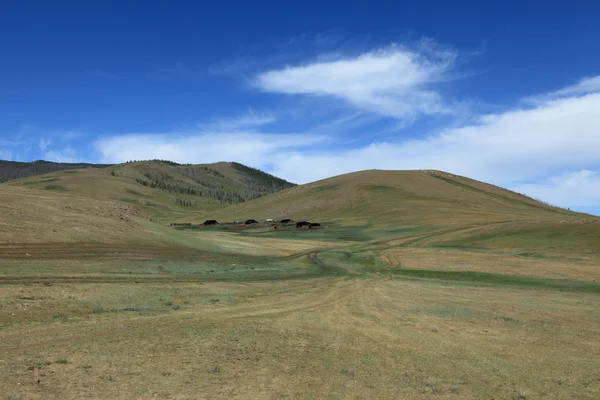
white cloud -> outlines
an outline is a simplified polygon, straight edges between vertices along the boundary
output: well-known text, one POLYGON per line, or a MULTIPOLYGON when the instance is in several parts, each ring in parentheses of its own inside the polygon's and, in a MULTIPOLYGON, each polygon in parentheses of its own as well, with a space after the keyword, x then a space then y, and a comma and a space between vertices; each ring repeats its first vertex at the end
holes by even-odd
POLYGON ((348 171, 372 168, 389 169, 441 169, 505 185, 541 178, 558 171, 583 169, 600 164, 598 157, 600 153, 600 112, 600 94, 591 94, 586 96, 557 100, 535 108, 509 111, 502 114, 488 115, 481 118, 479 124, 443 131, 425 138, 402 141, 374 143, 367 146, 342 153, 330 151, 296 154, 289 158, 282 156, 278 173, 302 182, 348 171), (308 164, 311 168, 299 168, 308 164))
POLYGON ((437 91, 432 88, 433 84, 450 79, 449 75, 457 57, 456 52, 440 49, 432 42, 424 41, 416 51, 403 46, 396 45, 362 54, 356 57, 340 58, 334 60, 316 61, 311 64, 288 67, 259 74, 253 83, 264 91, 277 93, 324 96, 330 96, 347 101, 355 107, 378 114, 403 119, 411 119, 421 114, 430 115, 455 113, 458 106, 448 104, 437 91))
POLYGON ((116 163, 131 160, 164 159, 185 163, 209 163, 221 161, 235 161, 250 165, 263 165, 279 153, 314 145, 326 141, 323 137, 307 135, 294 135, 266 134, 250 132, 218 133, 200 132, 182 134, 129 134, 102 138, 94 144, 101 155, 101 162, 116 163))
POLYGON ((541 182, 526 184, 515 187, 515 190, 526 193, 535 198, 541 199, 545 199, 555 204, 559 204, 565 207, 596 206, 600 207, 600 170, 595 171, 587 170, 582 170, 576 172, 564 174, 546 179, 541 182))
POLYGON ((526 101, 534 103, 542 102, 563 97, 584 95, 586 94, 600 92, 600 74, 599 76, 589 77, 580 80, 578 83, 547 94, 532 96, 525 99, 526 101))

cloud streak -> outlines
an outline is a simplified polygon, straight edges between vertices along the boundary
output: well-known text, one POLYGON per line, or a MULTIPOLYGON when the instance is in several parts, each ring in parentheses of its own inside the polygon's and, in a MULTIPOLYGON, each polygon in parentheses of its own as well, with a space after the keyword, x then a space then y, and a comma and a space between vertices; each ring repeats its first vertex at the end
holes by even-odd
POLYGON ((438 91, 434 90, 434 85, 451 79, 451 72, 458 56, 456 52, 439 48, 431 42, 423 42, 416 51, 400 45, 394 45, 355 56, 286 67, 261 73, 255 77, 253 84, 261 90, 268 92, 292 95, 323 96, 340 99, 357 108, 381 115, 401 119, 412 119, 420 115, 454 114, 461 107, 446 102, 438 91))
POLYGON ((218 133, 208 132, 188 132, 184 133, 152 134, 129 134, 102 138, 94 144, 101 157, 99 161, 109 163, 117 163, 129 160, 166 159, 184 163, 210 163, 222 161, 236 161, 249 165, 264 165, 279 153, 293 151, 297 149, 307 148, 326 141, 326 138, 308 135, 295 135, 267 134, 251 132, 218 133))
POLYGON ((573 96, 578 96, 600 92, 600 76, 595 76, 593 77, 589 77, 582 79, 575 84, 550 93, 526 98, 526 102, 535 103, 542 103, 546 101, 556 99, 573 96))
POLYGON ((227 118, 218 118, 205 123, 198 124, 198 128, 204 131, 223 132, 221 131, 230 132, 250 130, 274 123, 277 119, 274 115, 266 113, 260 113, 251 111, 246 114, 239 116, 227 118))

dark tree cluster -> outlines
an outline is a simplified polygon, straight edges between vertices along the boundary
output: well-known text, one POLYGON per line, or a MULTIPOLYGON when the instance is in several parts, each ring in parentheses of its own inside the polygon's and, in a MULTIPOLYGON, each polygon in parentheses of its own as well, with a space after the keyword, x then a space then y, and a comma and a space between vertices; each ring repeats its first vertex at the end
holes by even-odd
POLYGON ((175 204, 176 204, 183 207, 194 207, 198 205, 199 201, 197 200, 191 200, 187 199, 175 198, 174 200, 175 204))
MULTIPOLYGON (((240 164, 233 164, 236 174, 229 176, 209 166, 169 165, 170 169, 143 171, 144 178, 135 179, 139 184, 171 193, 192 196, 200 196, 212 199, 224 204, 233 204, 245 202, 295 185, 255 169, 245 167, 240 164)), ((159 160, 155 162, 163 162, 159 160)))

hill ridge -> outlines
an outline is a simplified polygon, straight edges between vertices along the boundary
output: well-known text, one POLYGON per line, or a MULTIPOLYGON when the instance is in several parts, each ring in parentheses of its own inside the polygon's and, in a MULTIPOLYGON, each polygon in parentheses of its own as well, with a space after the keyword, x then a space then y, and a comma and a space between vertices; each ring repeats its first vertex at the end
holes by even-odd
POLYGON ((378 170, 373 169, 338 175, 288 189, 242 204, 230 206, 210 215, 216 218, 233 219, 286 217, 360 223, 369 223, 389 225, 400 222, 408 224, 439 223, 453 223, 454 215, 479 221, 489 220, 498 221, 509 219, 553 219, 559 215, 565 219, 588 217, 595 217, 551 205, 513 191, 466 177, 437 170, 378 170))

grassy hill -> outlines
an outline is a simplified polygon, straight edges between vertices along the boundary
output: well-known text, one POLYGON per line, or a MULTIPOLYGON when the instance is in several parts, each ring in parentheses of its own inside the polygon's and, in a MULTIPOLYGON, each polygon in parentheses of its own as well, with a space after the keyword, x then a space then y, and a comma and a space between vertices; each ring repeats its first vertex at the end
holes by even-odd
POLYGON ((17 162, 2 160, 0 160, 0 183, 11 180, 46 174, 66 170, 90 168, 102 168, 112 166, 112 164, 100 164, 78 163, 58 163, 40 160, 31 162, 17 162))
MULTIPOLYGON (((549 205, 517 193, 471 179, 438 171, 393 171, 369 170, 339 176, 292 188, 242 204, 235 205, 209 214, 218 219, 271 218, 289 217, 298 220, 304 219, 333 222, 351 225, 366 224, 383 227, 414 225, 425 225, 434 226, 530 219, 554 220, 582 218, 586 215, 549 205)), ((210 215, 204 213, 198 220, 210 215)))
POLYGON ((6 185, 1 185, 0 190, 0 243, 15 242, 100 242, 107 243, 125 241, 154 243, 152 225, 159 226, 150 222, 148 217, 124 203, 105 200, 96 200, 54 191, 43 191, 6 185))
MULTIPOLYGON (((402 245, 404 238, 412 236, 417 245, 448 249, 459 248, 499 249, 513 251, 563 253, 569 249, 588 253, 600 247, 600 239, 597 233, 598 218, 549 205, 520 194, 468 178, 437 171, 390 171, 372 170, 342 175, 301 186, 295 186, 285 181, 235 163, 221 163, 206 165, 181 165, 161 161, 128 163, 109 167, 61 171, 50 174, 8 182, 0 186, 6 205, 11 204, 14 209, 11 215, 4 214, 5 240, 28 241, 102 241, 127 240, 133 243, 179 240, 187 245, 190 237, 170 229, 158 234, 157 222, 164 225, 170 222, 201 222, 206 219, 229 220, 284 218, 322 222, 332 229, 304 234, 290 232, 282 237, 324 242, 347 241, 353 242, 377 241, 391 245, 402 245), (78 229, 65 230, 66 221, 80 220, 78 229), (101 217, 109 219, 95 221, 97 208, 101 217), (99 229, 84 228, 98 225, 99 229), (132 222, 123 226, 123 220, 132 222), (139 224, 150 227, 141 229, 139 224)), ((284 233, 267 228, 246 233, 250 235, 278 238, 284 233)), ((200 239, 209 243, 212 239, 206 235, 200 239)))
POLYGON ((175 163, 157 160, 134 162, 101 168, 92 168, 58 171, 53 173, 11 181, 4 185, 55 192, 98 200, 108 200, 122 202, 132 206, 155 219, 167 221, 176 218, 219 209, 227 205, 246 201, 293 186, 294 184, 257 170, 235 163, 225 163, 190 165, 180 165, 175 163))

